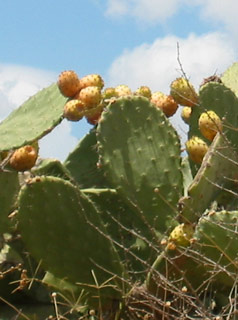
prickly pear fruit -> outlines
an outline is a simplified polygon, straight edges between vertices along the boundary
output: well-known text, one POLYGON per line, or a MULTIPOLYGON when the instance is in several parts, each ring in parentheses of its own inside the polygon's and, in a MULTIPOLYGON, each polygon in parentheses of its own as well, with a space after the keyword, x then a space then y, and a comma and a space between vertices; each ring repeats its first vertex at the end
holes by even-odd
POLYGON ((94 125, 96 125, 100 119, 102 113, 105 106, 105 104, 103 103, 101 103, 95 108, 90 109, 86 112, 85 117, 86 118, 88 123, 94 125))
POLYGON ((152 94, 150 88, 147 86, 141 86, 135 91, 135 95, 143 96, 149 99, 150 99, 152 94))
POLYGON ((91 116, 86 116, 87 122, 92 125, 96 125, 98 122, 101 116, 101 113, 103 112, 98 112, 91 116))
POLYGON ((89 86, 96 86, 102 89, 104 85, 104 82, 102 78, 99 74, 90 74, 85 76, 80 79, 80 87, 81 89, 89 86))
POLYGON ((115 90, 116 89, 112 87, 109 87, 105 88, 105 89, 102 94, 103 99, 110 99, 118 96, 115 90))
POLYGON ((171 249, 175 246, 172 245, 187 246, 189 245, 194 233, 194 230, 191 224, 186 224, 182 223, 174 228, 170 234, 168 241, 168 248, 171 249))
POLYGON ((63 71, 59 76, 57 84, 60 91, 63 95, 67 97, 71 97, 75 96, 80 89, 80 81, 77 74, 74 71, 70 70, 68 71, 63 71))
POLYGON ((80 90, 79 94, 75 97, 80 100, 84 103, 86 108, 90 108, 94 107, 99 104, 102 98, 101 91, 99 87, 95 86, 89 86, 80 90))
POLYGON ((222 122, 218 115, 213 111, 210 110, 201 114, 198 121, 199 127, 200 130, 203 136, 209 140, 212 141, 217 133, 222 131, 222 122))
POLYGON ((64 107, 64 117, 69 120, 72 121, 78 121, 82 119, 84 115, 83 111, 85 108, 85 104, 80 100, 76 99, 72 99, 67 102, 64 107))
POLYGON ((150 101, 156 105, 156 107, 161 108, 164 113, 167 117, 173 116, 176 111, 177 111, 178 105, 175 101, 171 95, 167 95, 162 93, 162 92, 157 91, 157 92, 152 93, 150 101))
POLYGON ((198 103, 198 96, 192 84, 186 79, 182 77, 180 77, 173 81, 170 86, 170 93, 176 102, 181 105, 193 107, 194 106, 198 103))
POLYGON ((192 161, 199 164, 202 163, 203 158, 206 153, 208 149, 208 145, 203 140, 196 136, 191 137, 186 143, 186 149, 192 161))
POLYGON ((133 94, 132 93, 131 89, 126 85, 119 85, 115 87, 116 96, 120 97, 125 96, 133 94))
POLYGON ((185 106, 184 108, 183 106, 181 113, 181 117, 185 123, 189 124, 189 120, 192 112, 192 108, 187 106, 185 106))
POLYGON ((36 149, 31 145, 26 145, 18 149, 16 149, 10 158, 9 163, 12 168, 18 171, 24 171, 29 170, 35 165, 38 155, 38 153, 36 149))

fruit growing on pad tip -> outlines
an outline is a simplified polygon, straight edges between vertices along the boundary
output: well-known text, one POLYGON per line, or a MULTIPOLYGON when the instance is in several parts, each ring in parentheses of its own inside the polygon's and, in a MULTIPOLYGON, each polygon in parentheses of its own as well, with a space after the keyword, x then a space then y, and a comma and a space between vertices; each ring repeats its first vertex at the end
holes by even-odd
POLYGON ((150 101, 155 104, 155 106, 161 109, 167 117, 174 115, 178 108, 178 105, 171 95, 167 95, 159 91, 152 93, 150 101))
POLYGON ((19 147, 21 148, 15 150, 11 157, 9 161, 10 166, 14 169, 18 171, 24 171, 29 170, 35 165, 38 155, 38 153, 36 149, 31 145, 26 145, 22 147, 19 147))
POLYGON ((72 99, 67 102, 64 107, 64 117, 69 120, 72 121, 78 121, 82 119, 84 115, 85 104, 80 100, 76 99, 72 99))
POLYGON ((181 105, 193 107, 194 106, 198 103, 198 96, 192 84, 186 79, 182 77, 180 77, 173 81, 170 86, 170 93, 176 102, 181 105))
POLYGON ((217 133, 222 131, 222 122, 218 115, 213 111, 211 110, 201 114, 198 121, 200 131, 204 137, 211 141, 213 140, 217 133))
POLYGON ((193 161, 196 163, 201 164, 204 157, 208 149, 208 145, 203 140, 196 136, 191 137, 186 143, 186 149, 192 161, 193 161))
POLYGON ((68 71, 63 71, 59 76, 57 84, 60 91, 63 95, 67 97, 71 97, 75 96, 80 89, 80 81, 77 74, 74 71, 70 70, 68 71))

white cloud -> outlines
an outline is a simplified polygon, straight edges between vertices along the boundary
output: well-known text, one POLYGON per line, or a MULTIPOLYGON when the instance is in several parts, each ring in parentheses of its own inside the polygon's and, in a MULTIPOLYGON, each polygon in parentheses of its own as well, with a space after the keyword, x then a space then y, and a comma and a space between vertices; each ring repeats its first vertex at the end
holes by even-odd
POLYGON ((16 65, 8 65, 0 64, 0 92, 8 98, 9 102, 17 106, 21 104, 32 95, 42 88, 47 86, 55 80, 57 75, 55 73, 29 67, 16 65))
MULTIPOLYGON (((215 73, 220 74, 231 64, 235 61, 235 52, 228 38, 224 34, 216 33, 211 33, 199 36, 192 34, 184 39, 173 36, 169 36, 156 39, 152 44, 143 44, 131 50, 126 50, 114 61, 109 69, 107 82, 112 86, 120 84, 128 84, 133 90, 142 85, 148 85, 154 91, 161 91, 165 93, 169 93, 171 81, 180 76, 181 72, 177 58, 178 54, 177 49, 177 42, 179 45, 179 56, 183 69, 193 85, 197 90, 204 77, 205 78, 215 73)), ((187 129, 177 114, 172 121, 179 129, 180 134, 184 137, 184 133, 187 129)))
MULTIPOLYGON (((56 81, 57 77, 55 73, 23 66, 13 65, 8 65, 0 64, 0 120, 2 120, 8 116, 10 112, 22 104, 22 103, 41 89, 56 81)), ((67 155, 77 143, 77 139, 72 135, 71 128, 71 123, 62 121, 64 122, 62 123, 49 134, 40 141, 40 157, 48 157, 57 158, 60 160, 64 160, 67 155)))
POLYGON ((106 14, 114 18, 123 16, 128 15, 145 22, 153 23, 155 22, 159 23, 164 22, 168 18, 174 15, 179 8, 179 7, 187 3, 189 3, 188 0, 165 0, 167 1, 161 0, 108 0, 107 5, 106 14))
POLYGON ((183 7, 196 7, 197 13, 210 23, 213 22, 223 24, 226 30, 230 32, 234 36, 238 36, 237 20, 238 4, 238 0, 194 0, 192 1, 186 0, 114 0, 108 0, 107 3, 106 15, 116 18, 124 16, 128 16, 147 23, 151 24, 155 23, 159 24, 164 23, 167 19, 172 17, 176 13, 183 7))
MULTIPOLYGON (((221 0, 194 0, 194 4, 196 5, 197 4, 201 5, 201 15, 210 22, 216 22, 223 23, 226 29, 234 35, 238 36, 237 19, 238 5, 238 1, 236 0, 225 0, 227 1, 221 0)), ((237 41, 234 42, 237 43, 237 41)), ((234 40, 236 39, 235 37, 234 40)))
POLYGON ((108 0, 107 8, 106 13, 107 15, 112 16, 124 15, 128 13, 129 9, 128 1, 126 0, 108 0))

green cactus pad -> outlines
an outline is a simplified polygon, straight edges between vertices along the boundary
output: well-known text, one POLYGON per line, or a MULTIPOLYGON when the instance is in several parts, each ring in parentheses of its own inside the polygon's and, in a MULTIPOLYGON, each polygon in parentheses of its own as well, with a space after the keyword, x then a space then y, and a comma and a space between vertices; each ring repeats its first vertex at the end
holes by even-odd
MULTIPOLYGON (((135 220, 135 213, 128 204, 121 199, 121 197, 116 190, 110 189, 86 189, 81 191, 93 201, 98 211, 108 233, 114 242, 121 259, 127 267, 127 270, 130 270, 133 276, 135 272, 140 272, 140 278, 144 279, 148 268, 148 263, 152 263, 155 258, 156 253, 151 244, 153 243, 153 236, 156 237, 144 222, 139 216, 135 220)), ((136 273, 137 279, 138 281, 138 273, 136 273)), ((157 245, 157 238, 156 243, 157 245)))
POLYGON ((213 275, 211 279, 217 285, 221 284, 232 287, 237 278, 238 266, 237 267, 238 255, 238 236, 237 232, 238 218, 238 211, 221 211, 219 212, 211 212, 207 215, 202 217, 197 225, 194 237, 196 240, 194 248, 199 254, 201 262, 206 268, 213 275))
POLYGON ((155 227, 160 232, 164 232, 173 222, 176 215, 176 204, 183 190, 183 186, 181 169, 180 146, 179 140, 175 131, 160 109, 151 104, 148 99, 141 97, 125 97, 113 102, 103 114, 98 127, 98 131, 99 152, 101 156, 101 164, 111 182, 128 203, 132 204, 147 221, 151 227, 155 227))
POLYGON ((96 280, 100 286, 111 278, 114 280, 108 282, 102 290, 102 295, 113 297, 119 297, 122 293, 113 289, 113 285, 117 285, 118 291, 122 287, 122 283, 117 277, 123 275, 123 268, 117 253, 104 228, 97 211, 90 200, 84 195, 73 185, 69 182, 55 177, 48 177, 38 176, 29 181, 22 189, 19 196, 19 211, 18 215, 20 232, 28 250, 38 261, 42 261, 42 266, 57 277, 81 286, 98 294, 96 287, 96 280))
POLYGON ((221 78, 221 79, 225 86, 229 88, 238 96, 238 63, 236 62, 235 62, 224 72, 221 78))
POLYGON ((94 129, 92 129, 79 143, 73 151, 69 155, 65 161, 64 164, 66 168, 77 182, 81 188, 92 188, 96 187, 99 188, 110 187, 110 183, 105 180, 104 173, 102 169, 97 167, 98 159, 99 158, 97 150, 97 146, 96 133, 94 129))
POLYGON ((1 188, 0 197, 0 234, 10 232, 12 227, 11 221, 8 217, 9 214, 15 209, 18 192, 20 188, 18 176, 19 175, 15 172, 8 172, 0 171, 0 184, 1 188))
POLYGON ((217 135, 215 138, 206 155, 201 166, 188 190, 187 197, 180 200, 180 203, 183 207, 181 214, 186 221, 194 222, 199 219, 205 210, 211 206, 212 202, 216 201, 217 206, 225 206, 225 207, 233 205, 232 200, 234 196, 230 190, 235 190, 237 183, 237 170, 236 155, 227 144, 226 141, 222 135, 217 135))
POLYGON ((67 99, 61 95, 56 84, 53 84, 39 92, 28 100, 20 107, 12 112, 5 120, 0 123, 0 134, 1 138, 0 143, 0 150, 3 151, 17 148, 21 146, 39 139, 48 133, 57 125, 61 122, 63 113, 63 107, 67 99))
POLYGON ((39 164, 32 169, 31 172, 36 175, 43 175, 59 177, 66 180, 72 180, 70 173, 60 161, 56 159, 46 158, 48 159, 42 159, 39 164))

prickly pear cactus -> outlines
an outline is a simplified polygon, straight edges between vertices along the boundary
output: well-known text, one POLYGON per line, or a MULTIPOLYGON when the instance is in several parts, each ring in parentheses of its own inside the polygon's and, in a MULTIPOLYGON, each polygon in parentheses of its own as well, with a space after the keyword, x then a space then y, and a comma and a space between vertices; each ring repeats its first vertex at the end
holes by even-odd
POLYGON ((14 267, 20 279, 16 292, 26 291, 36 283, 34 296, 40 296, 40 291, 46 293, 48 299, 52 289, 68 302, 74 301, 70 313, 79 312, 77 318, 91 319, 96 312, 99 319, 183 319, 213 319, 217 317, 233 319, 233 301, 237 272, 237 235, 238 217, 237 168, 238 158, 237 147, 238 107, 237 62, 216 82, 212 77, 202 83, 198 95, 187 80, 182 78, 182 84, 171 83, 171 92, 175 100, 173 112, 166 113, 165 104, 157 104, 153 98, 158 94, 151 92, 150 88, 142 86, 134 92, 125 84, 103 90, 104 82, 100 75, 93 74, 79 78, 75 72, 62 72, 57 83, 41 91, 27 101, 0 124, 0 156, 1 164, 0 181, 1 189, 0 230, 4 248, 0 252, 0 272, 4 285, 9 284, 8 274, 14 267), (10 166, 13 152, 20 147, 30 145, 54 129, 64 119, 79 122, 83 117, 94 126, 62 163, 56 159, 39 159, 34 163, 34 167, 14 169, 10 166), (189 110, 189 117, 182 114, 189 126, 188 139, 194 137, 193 142, 203 138, 203 155, 199 157, 197 144, 191 144, 198 157, 191 157, 191 149, 187 143, 188 158, 182 153, 179 136, 167 118, 188 101, 191 106, 189 110), (11 264, 10 255, 3 255, 5 247, 19 255, 22 266, 11 264), (70 117, 66 112, 66 105, 70 106, 70 117), (67 80, 68 73, 74 76, 67 80), (32 274, 29 280, 27 274, 32 274))

